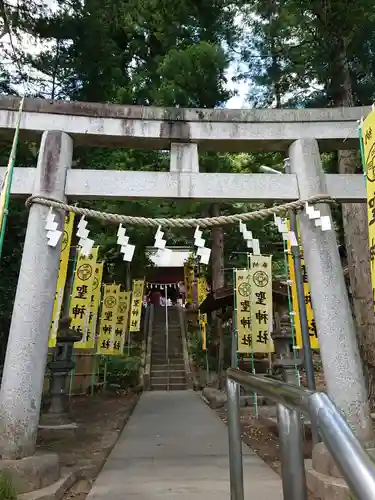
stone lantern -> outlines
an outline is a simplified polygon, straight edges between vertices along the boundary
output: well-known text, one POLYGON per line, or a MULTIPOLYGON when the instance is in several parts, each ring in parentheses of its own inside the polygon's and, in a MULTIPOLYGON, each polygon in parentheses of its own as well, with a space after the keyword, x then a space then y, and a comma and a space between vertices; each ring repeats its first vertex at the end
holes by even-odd
POLYGON ((276 358, 273 363, 274 368, 280 368, 283 376, 284 381, 291 384, 298 385, 297 372, 302 365, 302 359, 294 354, 294 350, 292 344, 292 334, 290 329, 289 320, 284 314, 282 317, 275 318, 276 327, 272 335, 273 342, 274 342, 276 358))
POLYGON ((82 340, 82 334, 70 328, 71 318, 67 317, 63 317, 60 321, 53 358, 47 365, 50 371, 50 400, 47 410, 42 419, 44 425, 63 425, 69 423, 69 395, 66 390, 66 386, 69 374, 75 366, 73 359, 73 351, 74 343, 82 340))

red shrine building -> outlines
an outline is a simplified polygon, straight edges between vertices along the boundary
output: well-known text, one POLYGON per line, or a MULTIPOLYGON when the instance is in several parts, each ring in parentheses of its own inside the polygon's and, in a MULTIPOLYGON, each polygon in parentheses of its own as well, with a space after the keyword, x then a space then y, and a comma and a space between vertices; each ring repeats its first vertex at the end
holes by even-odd
POLYGON ((175 285, 181 282, 184 282, 184 264, 190 254, 194 249, 190 247, 166 247, 172 251, 168 262, 162 262, 158 255, 158 249, 151 247, 146 247, 146 254, 152 263, 152 265, 146 269, 146 282, 149 288, 153 286, 157 288, 164 284, 175 285))

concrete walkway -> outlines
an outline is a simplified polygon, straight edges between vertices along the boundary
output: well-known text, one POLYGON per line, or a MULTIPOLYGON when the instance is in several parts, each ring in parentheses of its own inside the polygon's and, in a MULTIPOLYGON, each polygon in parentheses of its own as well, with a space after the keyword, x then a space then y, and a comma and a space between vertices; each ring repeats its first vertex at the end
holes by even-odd
MULTIPOLYGON (((230 500, 227 427, 201 399, 198 394, 191 391, 182 391, 162 392, 157 391, 144 393, 86 500, 150 500, 167 498, 169 500, 230 500)), ((254 452, 244 445, 245 499, 268 500, 281 500, 283 495, 280 478, 254 452)))

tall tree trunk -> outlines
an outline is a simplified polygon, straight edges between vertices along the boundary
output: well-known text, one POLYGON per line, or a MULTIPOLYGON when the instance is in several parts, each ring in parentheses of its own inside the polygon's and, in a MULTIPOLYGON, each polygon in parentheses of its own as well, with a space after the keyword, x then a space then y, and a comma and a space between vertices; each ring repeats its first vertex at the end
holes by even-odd
MULTIPOLYGON (((358 343, 370 400, 371 403, 374 395, 375 369, 375 319, 369 257, 368 225, 367 220, 367 204, 345 203, 342 206, 342 212, 345 242, 348 258, 348 265, 353 307, 356 322, 358 343)), ((338 63, 340 70, 338 74, 340 78, 339 91, 335 100, 335 106, 354 106, 354 101, 350 73, 346 56, 345 44, 343 40, 339 54, 338 63)), ((338 168, 340 173, 345 174, 357 173, 362 172, 360 158, 358 151, 338 150, 338 168)))
MULTIPOLYGON (((224 233, 222 227, 214 227, 212 231, 213 240, 212 249, 212 289, 214 291, 224 286, 224 233)), ((218 366, 219 384, 221 387, 222 381, 222 374, 224 366, 225 341, 221 315, 220 311, 216 311, 214 318, 215 330, 216 337, 219 341, 218 366)), ((216 217, 220 215, 220 205, 216 203, 211 205, 211 216, 216 217)))

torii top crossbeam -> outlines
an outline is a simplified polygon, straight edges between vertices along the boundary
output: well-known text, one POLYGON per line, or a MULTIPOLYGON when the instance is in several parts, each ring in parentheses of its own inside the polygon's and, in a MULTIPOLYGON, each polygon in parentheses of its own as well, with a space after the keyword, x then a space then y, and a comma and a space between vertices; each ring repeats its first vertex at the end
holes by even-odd
MULTIPOLYGON (((67 173, 65 193, 69 199, 104 199, 151 198, 178 199, 262 201, 278 199, 288 201, 300 197, 295 174, 279 176, 264 174, 237 174, 203 173, 199 171, 198 150, 229 151, 286 151, 295 140, 313 138, 318 141, 320 151, 347 149, 359 149, 357 130, 357 121, 369 112, 367 107, 345 108, 283 110, 265 109, 245 110, 164 108, 46 100, 40 99, 25 99, 21 121, 21 136, 32 138, 39 141, 42 133, 49 130, 58 130, 71 136, 75 145, 83 144, 97 146, 133 148, 170 149, 170 172, 154 172, 78 169, 69 169, 67 173)), ((328 194, 337 200, 361 202, 366 198, 363 176, 358 174, 327 174, 326 181, 328 194)), ((12 136, 16 125, 20 99, 5 97, 0 99, 0 137, 12 136)), ((33 189, 35 168, 16 168, 12 188, 12 195, 29 196, 33 189)), ((0 181, 6 169, 0 166, 0 181)))
MULTIPOLYGON (((40 136, 43 131, 52 129, 64 131, 73 137, 75 144, 83 144, 108 147, 117 147, 161 149, 168 148, 171 142, 197 143, 201 149, 232 152, 259 151, 286 151, 289 145, 297 139, 310 138, 317 139, 321 151, 358 148, 357 121, 368 114, 370 108, 364 107, 317 109, 246 109, 242 110, 165 108, 47 100, 39 99, 26 99, 21 124, 21 133, 34 137, 40 136)), ((20 98, 1 97, 0 102, 0 135, 15 128, 20 98)))

